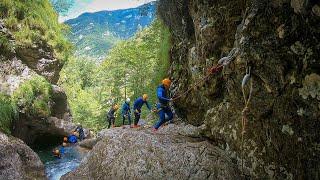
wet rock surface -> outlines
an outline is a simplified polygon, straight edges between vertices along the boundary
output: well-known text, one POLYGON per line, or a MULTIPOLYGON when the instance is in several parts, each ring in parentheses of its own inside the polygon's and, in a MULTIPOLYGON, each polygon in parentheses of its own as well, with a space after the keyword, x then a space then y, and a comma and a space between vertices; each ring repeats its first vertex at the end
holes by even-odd
POLYGON ((79 146, 83 148, 89 149, 93 149, 93 148, 99 140, 102 140, 99 138, 93 138, 89 139, 86 139, 80 142, 79 141, 79 146))
POLYGON ((24 142, 16 138, 8 136, 0 132, 0 172, 0 179, 15 180, 21 180, 46 179, 45 173, 44 166, 41 161, 37 154, 30 149, 24 142))
MULTIPOLYGON (((238 160, 239 167, 244 159, 244 173, 256 178, 305 179, 315 179, 319 178, 320 156, 319 142, 320 136, 318 132, 320 112, 318 95, 320 91, 317 80, 319 76, 320 59, 320 19, 318 13, 319 2, 298 0, 246 1, 233 0, 229 1, 194 0, 161 0, 159 7, 159 14, 171 30, 173 37, 173 43, 171 51, 171 61, 170 74, 173 80, 172 95, 179 95, 199 81, 206 75, 209 68, 217 64, 222 57, 227 57, 233 49, 238 51, 232 55, 232 62, 222 70, 201 83, 197 88, 192 88, 188 94, 175 102, 176 112, 188 122, 194 125, 204 125, 203 135, 217 142, 232 157, 238 160), (241 136, 242 126, 241 122, 244 106, 244 100, 241 85, 242 80, 248 67, 251 67, 251 78, 253 82, 252 98, 245 115, 247 120, 242 149, 241 136)), ((250 86, 246 86, 244 91, 248 94, 250 86)))
POLYGON ((137 128, 139 129, 125 129, 119 128, 104 130, 97 135, 101 139, 94 147, 76 170, 63 176, 62 179, 157 179, 239 179, 239 171, 233 163, 231 159, 227 157, 224 152, 207 141, 200 138, 194 138, 182 135, 178 132, 189 132, 186 134, 196 134, 198 133, 183 125, 177 125, 171 124, 160 129, 155 134, 151 132, 151 129, 137 128))

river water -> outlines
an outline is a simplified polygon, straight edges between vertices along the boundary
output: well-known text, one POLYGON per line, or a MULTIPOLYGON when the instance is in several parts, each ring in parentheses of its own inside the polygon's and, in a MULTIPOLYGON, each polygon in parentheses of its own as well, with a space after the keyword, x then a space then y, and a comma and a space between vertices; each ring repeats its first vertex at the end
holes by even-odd
POLYGON ((37 151, 38 154, 45 166, 45 171, 47 176, 49 180, 59 180, 61 176, 73 170, 79 166, 80 162, 86 153, 83 151, 79 151, 79 148, 76 146, 72 146, 68 147, 65 147, 65 152, 60 159, 52 156, 52 152, 53 148, 49 148, 37 151))

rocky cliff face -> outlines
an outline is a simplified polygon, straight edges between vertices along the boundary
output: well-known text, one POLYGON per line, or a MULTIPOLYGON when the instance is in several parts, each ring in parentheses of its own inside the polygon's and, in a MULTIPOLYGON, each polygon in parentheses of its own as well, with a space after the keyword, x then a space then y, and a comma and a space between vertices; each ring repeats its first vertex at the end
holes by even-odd
POLYGON ((16 45, 15 40, 10 30, 6 28, 4 21, 0 18, 0 35, 3 37, 7 37, 9 41, 8 45, 12 48, 3 47, 2 48, 3 44, 0 45, 1 49, 0 54, 1 62, 2 66, 6 61, 12 62, 11 68, 8 69, 4 68, 1 71, 2 75, 1 80, 4 81, 9 79, 4 75, 9 75, 16 76, 16 78, 20 77, 21 75, 25 76, 31 73, 30 71, 36 72, 38 74, 45 77, 49 82, 53 83, 57 83, 59 77, 59 73, 62 67, 61 61, 57 60, 52 49, 47 44, 43 42, 39 42, 35 43, 30 47, 20 45, 16 45), (13 73, 7 71, 13 71, 13 73))
POLYGON ((236 167, 223 151, 211 144, 207 141, 200 138, 198 128, 193 126, 177 125, 172 124, 161 129, 155 134, 151 133, 151 129, 137 129, 139 130, 117 128, 104 130, 98 134, 98 139, 101 139, 85 159, 76 170, 65 175, 62 179, 155 179, 237 179, 239 172, 236 167))
POLYGON ((30 149, 25 143, 18 139, 13 137, 9 137, 6 135, 0 132, 0 160, 1 158, 0 165, 1 169, 0 174, 0 179, 17 180, 29 179, 27 180, 35 179, 39 180, 42 179, 46 179, 45 174, 44 167, 40 159, 37 154, 30 149))
MULTIPOLYGON (((242 159, 244 164, 244 173, 254 177, 289 179, 294 178, 301 179, 306 178, 313 179, 319 177, 320 167, 319 163, 320 157, 319 144, 320 90, 320 59, 320 16, 319 12, 320 4, 316 1, 306 0, 239 1, 241 0, 223 1, 199 0, 161 0, 159 7, 159 12, 161 17, 170 28, 173 36, 173 45, 171 51, 171 63, 170 74, 173 80, 172 95, 179 95, 199 81, 206 75, 208 69, 217 63, 223 57, 228 57, 232 62, 223 68, 222 72, 212 75, 209 79, 190 91, 187 97, 182 97, 175 102, 179 115, 185 118, 187 122, 197 125, 205 124, 206 128, 202 133, 206 136, 218 142, 223 149, 241 165, 242 159), (244 76, 249 68, 251 69, 252 95, 250 103, 243 113, 245 105, 241 85, 244 76), (245 130, 242 143, 242 116, 246 119, 245 130)), ((247 99, 249 91, 250 83, 244 88, 247 99)))
MULTIPOLYGON (((15 40, 10 30, 6 28, 2 20, 0 20, 0 36, 9 38, 9 44, 13 47, 10 49, 8 47, 0 50, 0 92, 6 94, 11 95, 25 82, 38 75, 44 76, 49 83, 56 83, 59 78, 59 73, 63 65, 56 59, 52 49, 46 43, 38 43, 31 47, 14 46, 15 40)), ((44 138, 51 138, 54 143, 60 142, 63 136, 69 134, 71 130, 75 128, 74 123, 72 125, 70 111, 67 102, 67 98, 65 92, 59 87, 55 85, 52 85, 52 92, 50 101, 46 102, 50 109, 50 116, 46 117, 38 115, 31 115, 20 107, 18 120, 14 121, 12 132, 14 136, 24 140, 27 144, 31 145, 44 138)), ((41 99, 43 94, 35 93, 35 99, 41 99)))

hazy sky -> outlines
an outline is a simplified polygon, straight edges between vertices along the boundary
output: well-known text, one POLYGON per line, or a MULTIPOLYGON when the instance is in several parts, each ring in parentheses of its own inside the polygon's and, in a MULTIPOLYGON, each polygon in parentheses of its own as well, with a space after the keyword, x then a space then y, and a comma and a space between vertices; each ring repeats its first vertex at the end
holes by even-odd
POLYGON ((135 7, 137 7, 141 5, 155 0, 75 0, 75 4, 74 5, 70 10, 67 16, 63 17, 60 17, 59 20, 60 22, 65 21, 65 20, 74 18, 85 12, 95 12, 105 10, 110 10, 125 9, 135 7))

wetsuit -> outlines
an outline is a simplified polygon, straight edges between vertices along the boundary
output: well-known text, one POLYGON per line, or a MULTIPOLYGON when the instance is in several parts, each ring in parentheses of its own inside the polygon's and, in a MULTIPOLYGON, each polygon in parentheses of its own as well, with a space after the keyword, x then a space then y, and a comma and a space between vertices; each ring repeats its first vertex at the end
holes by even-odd
POLYGON ((151 108, 148 102, 143 100, 143 99, 144 98, 140 97, 136 99, 134 103, 134 114, 135 116, 134 125, 137 125, 140 119, 141 113, 141 109, 144 104, 146 104, 147 107, 150 111, 151 109, 151 108))
POLYGON ((74 135, 69 135, 68 137, 68 141, 71 143, 77 143, 77 137, 74 135))
POLYGON ((129 124, 130 126, 131 124, 131 113, 130 104, 126 102, 125 102, 122 107, 122 113, 123 121, 123 125, 124 125, 126 117, 128 118, 129 124))
POLYGON ((117 111, 112 107, 107 114, 107 118, 109 125, 108 123, 108 128, 112 127, 111 126, 111 124, 114 125, 115 121, 115 117, 114 113, 117 111))
POLYGON ((84 138, 85 137, 83 128, 81 126, 77 126, 75 130, 76 131, 79 133, 79 139, 81 142, 84 138))
POLYGON ((159 102, 158 101, 157 106, 159 117, 160 117, 158 121, 154 126, 155 129, 157 129, 163 124, 167 121, 171 121, 173 118, 173 114, 169 105, 169 103, 170 99, 167 96, 167 92, 164 86, 163 85, 159 85, 157 89, 157 95, 159 102), (165 115, 169 116, 168 117, 166 120, 165 115))

